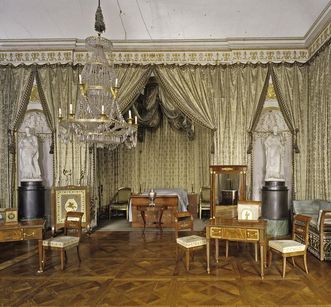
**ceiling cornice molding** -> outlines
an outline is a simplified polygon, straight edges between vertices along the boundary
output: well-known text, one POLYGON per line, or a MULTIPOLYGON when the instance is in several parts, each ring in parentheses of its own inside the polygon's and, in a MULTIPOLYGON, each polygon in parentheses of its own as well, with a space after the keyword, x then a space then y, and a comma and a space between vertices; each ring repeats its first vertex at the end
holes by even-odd
MULTIPOLYGON (((321 14, 318 19, 303 38, 230 38, 222 40, 180 40, 112 41, 114 47, 111 58, 115 63, 154 64, 214 64, 252 63, 285 62, 306 62, 316 53, 331 36, 331 3, 321 14)), ((27 39, 25 40, 0 40, 0 64, 47 64, 64 63, 84 64, 88 56, 84 40, 76 39, 49 39, 35 40, 27 39)))
POLYGON ((331 20, 331 0, 329 3, 321 13, 319 16, 307 32, 304 38, 305 40, 306 47, 309 48, 320 35, 323 32, 330 26, 331 20))

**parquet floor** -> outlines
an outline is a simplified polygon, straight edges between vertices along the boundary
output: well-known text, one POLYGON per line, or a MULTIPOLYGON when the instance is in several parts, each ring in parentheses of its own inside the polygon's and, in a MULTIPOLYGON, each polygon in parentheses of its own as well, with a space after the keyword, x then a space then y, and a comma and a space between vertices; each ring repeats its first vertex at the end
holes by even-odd
MULTIPOLYGON (((287 267, 286 279, 281 278, 281 259, 274 257, 271 267, 266 270, 265 280, 261 280, 259 273, 259 263, 254 262, 254 250, 252 245, 244 245, 230 244, 230 257, 226 259, 223 257, 218 265, 212 260, 211 275, 206 274, 206 261, 204 252, 197 253, 191 266, 191 270, 187 273, 182 262, 175 262, 175 237, 173 232, 146 232, 144 237, 140 231, 133 232, 95 232, 89 237, 85 236, 81 244, 82 263, 78 265, 75 249, 68 252, 68 262, 65 271, 61 271, 59 256, 55 253, 49 254, 45 272, 38 275, 38 258, 35 244, 31 242, 1 243, 0 264, 0 306, 154 306, 325 306, 331 306, 331 262, 321 262, 309 254, 308 261, 310 272, 307 276, 299 267, 293 268, 290 260, 287 267)), ((224 253, 224 244, 220 251, 224 253)), ((302 261, 298 261, 298 266, 302 265, 302 261)))

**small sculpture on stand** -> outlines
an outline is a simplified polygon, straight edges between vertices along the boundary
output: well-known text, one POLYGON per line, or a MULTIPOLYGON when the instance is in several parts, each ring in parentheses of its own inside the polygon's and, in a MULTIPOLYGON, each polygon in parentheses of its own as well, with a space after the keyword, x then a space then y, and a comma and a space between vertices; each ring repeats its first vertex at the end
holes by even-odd
POLYGON ((155 205, 154 201, 156 197, 156 192, 152 189, 151 189, 148 195, 149 195, 149 198, 150 202, 149 206, 154 207, 155 205))
POLYGON ((19 167, 21 184, 18 188, 18 214, 19 220, 30 220, 44 218, 44 212, 45 202, 44 189, 39 162, 39 154, 38 139, 34 132, 34 129, 31 129, 30 126, 25 126, 25 133, 19 143, 19 167))
POLYGON ((288 201, 288 189, 285 185, 284 165, 285 147, 282 137, 278 132, 277 126, 274 126, 270 135, 266 139, 264 143, 265 147, 265 159, 266 163, 265 172, 265 184, 262 189, 262 217, 268 220, 267 235, 278 236, 287 235, 288 231, 288 220, 289 216, 288 201))
POLYGON ((264 144, 265 146, 266 170, 265 181, 285 181, 284 176, 284 154, 285 148, 281 137, 278 133, 277 125, 275 126, 272 133, 266 139, 264 144))
POLYGON ((40 168, 38 158, 39 160, 39 155, 38 140, 36 136, 32 133, 30 127, 26 127, 25 130, 26 132, 19 145, 20 151, 20 165, 21 181, 42 181, 40 168))

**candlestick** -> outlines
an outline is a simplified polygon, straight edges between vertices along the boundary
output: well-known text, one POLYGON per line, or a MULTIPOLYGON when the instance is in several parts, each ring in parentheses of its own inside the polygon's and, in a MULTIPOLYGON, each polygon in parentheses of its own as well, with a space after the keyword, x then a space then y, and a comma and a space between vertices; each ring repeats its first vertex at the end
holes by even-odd
POLYGON ((62 117, 62 111, 60 107, 58 111, 58 116, 61 117, 62 117))
POLYGON ((69 106, 69 114, 73 114, 73 106, 71 103, 69 106))
POLYGON ((118 78, 116 78, 115 81, 115 87, 118 87, 118 78))
POLYGON ((129 118, 133 118, 131 116, 131 110, 129 110, 129 118))
POLYGON ((79 76, 79 84, 82 84, 82 77, 80 73, 79 76))
POLYGON ((137 126, 138 120, 137 116, 136 115, 134 119, 134 124, 136 124, 137 126))
POLYGON ((104 114, 104 105, 102 105, 101 112, 101 114, 104 114))

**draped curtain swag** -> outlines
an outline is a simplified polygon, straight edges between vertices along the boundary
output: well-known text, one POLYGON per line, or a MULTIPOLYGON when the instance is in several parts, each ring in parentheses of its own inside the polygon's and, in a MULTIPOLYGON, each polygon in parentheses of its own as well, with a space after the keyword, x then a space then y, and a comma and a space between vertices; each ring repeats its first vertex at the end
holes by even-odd
POLYGON ((216 130, 216 124, 214 108, 213 107, 211 91, 212 87, 211 81, 206 73, 206 67, 202 66, 187 65, 183 66, 169 65, 160 65, 156 67, 154 71, 159 83, 165 99, 171 101, 171 104, 175 106, 196 124, 206 127, 212 130, 216 130))

